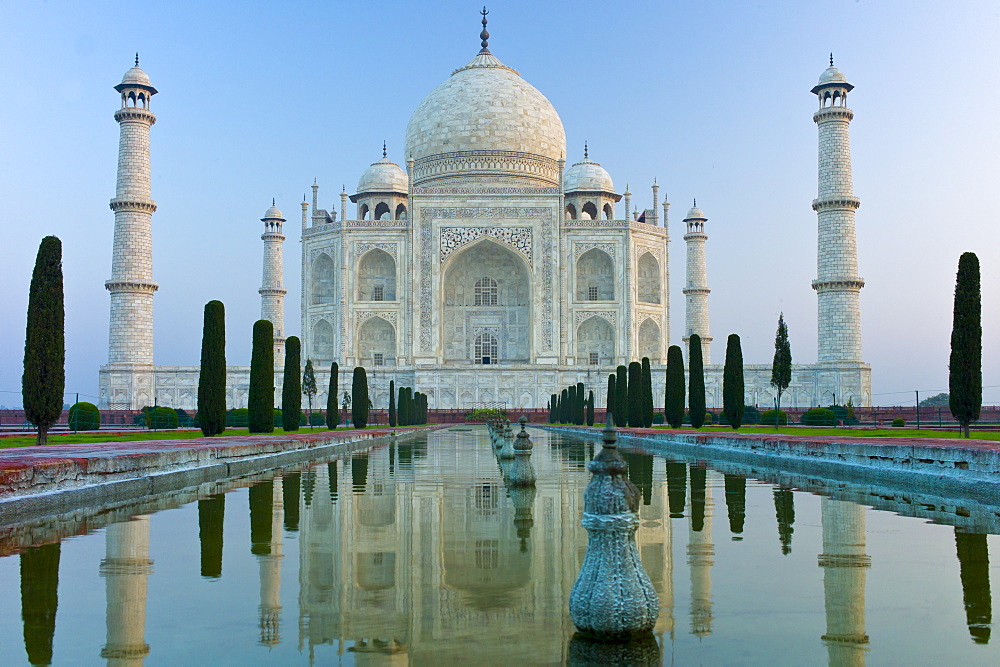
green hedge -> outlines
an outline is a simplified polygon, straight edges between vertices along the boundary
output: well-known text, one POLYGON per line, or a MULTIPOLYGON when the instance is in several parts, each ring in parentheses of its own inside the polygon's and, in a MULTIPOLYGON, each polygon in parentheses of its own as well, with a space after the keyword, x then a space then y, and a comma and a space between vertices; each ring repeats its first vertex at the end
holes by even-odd
POLYGON ((100 428, 100 413, 98 409, 94 404, 87 402, 78 402, 71 406, 68 418, 69 428, 74 431, 85 430, 96 430, 100 428))
MULTIPOLYGON (((740 425, 750 425, 759 424, 761 416, 759 411, 755 406, 749 405, 744 405, 743 419, 740 425)), ((718 416, 717 424, 728 425, 728 421, 723 410, 718 416)))
POLYGON ((906 423, 905 419, 899 418, 894 418, 892 421, 892 427, 904 427, 906 423))
POLYGON ((836 416, 833 410, 826 408, 813 408, 804 413, 799 422, 804 425, 821 426, 836 426, 836 416))
POLYGON ((760 417, 760 423, 763 425, 776 425, 776 415, 778 415, 777 420, 778 424, 783 425, 788 425, 788 414, 784 411, 776 412, 776 410, 772 408, 763 412, 760 417))
POLYGON ((155 408, 151 406, 147 406, 141 409, 141 413, 133 418, 134 423, 138 425, 153 429, 175 429, 179 427, 179 421, 177 412, 172 408, 164 406, 159 406, 155 408))

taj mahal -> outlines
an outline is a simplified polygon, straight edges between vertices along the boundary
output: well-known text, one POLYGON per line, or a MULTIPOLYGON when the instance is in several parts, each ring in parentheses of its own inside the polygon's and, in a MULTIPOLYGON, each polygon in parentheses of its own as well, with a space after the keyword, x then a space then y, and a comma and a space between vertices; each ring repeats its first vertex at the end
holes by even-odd
MULTIPOLYGON (((695 203, 673 228, 685 241, 684 330, 670 337, 670 205, 654 180, 647 198, 621 191, 585 145, 569 150, 560 116, 546 97, 490 51, 484 14, 480 51, 417 104, 407 126, 400 164, 386 151, 362 172, 354 192, 341 191, 337 205, 321 208, 318 182, 313 182, 311 201, 301 201, 301 299, 299 310, 303 360, 312 359, 320 391, 313 405, 325 405, 331 363, 340 363, 341 394, 349 388, 351 367, 367 368, 375 408, 387 407, 389 381, 425 392, 431 408, 462 409, 497 403, 509 408, 545 408, 551 394, 570 384, 583 381, 604 406, 607 376, 619 365, 648 356, 653 366, 654 396, 662 403, 667 347, 682 343, 686 358, 692 333, 702 340, 708 408, 722 406, 722 364, 709 357, 708 217, 695 203)), ((108 363, 100 368, 100 408, 136 409, 153 403, 195 409, 199 367, 154 365, 152 220, 156 207, 151 191, 151 98, 158 92, 137 59, 116 87, 122 106, 114 113, 120 129, 111 278, 105 283, 111 298, 108 363)), ((818 219, 816 292, 818 299, 818 362, 796 366, 782 404, 805 406, 838 402, 871 405, 871 370, 862 357, 855 214, 860 202, 853 193, 847 97, 853 87, 831 62, 811 91, 818 98, 818 193, 812 204, 818 219)), ((274 201, 261 218, 263 249, 261 316, 274 324, 276 406, 279 402, 286 328, 283 248, 288 220, 274 201)), ((745 366, 746 403, 772 406, 770 358, 745 366)), ((228 407, 246 407, 250 367, 232 365, 228 374, 228 407)))

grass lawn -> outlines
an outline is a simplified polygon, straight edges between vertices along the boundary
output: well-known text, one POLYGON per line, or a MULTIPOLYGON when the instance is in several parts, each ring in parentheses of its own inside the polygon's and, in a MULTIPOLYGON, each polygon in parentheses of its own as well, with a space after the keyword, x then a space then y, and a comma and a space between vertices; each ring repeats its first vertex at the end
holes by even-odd
MULTIPOLYGON (((755 426, 743 426, 735 432, 744 433, 785 434, 825 437, 847 436, 852 437, 884 437, 957 439, 961 437, 960 430, 941 430, 894 428, 881 429, 867 428, 805 427, 791 425, 787 426, 782 426, 777 430, 772 426, 755 426)), ((1000 431, 972 431, 970 435, 972 439, 1000 441, 1000 431)), ((729 426, 710 426, 697 430, 701 432, 734 432, 729 426)), ((681 431, 691 431, 690 427, 682 427, 681 431)), ((656 426, 653 428, 668 428, 663 426, 656 426)))
MULTIPOLYGON (((121 434, 93 432, 59 435, 50 434, 48 438, 48 444, 68 444, 114 442, 144 441, 149 440, 171 440, 203 437, 200 429, 176 431, 138 431, 134 433, 121 434)), ((36 438, 32 436, 0 438, 0 448, 8 448, 30 446, 36 445, 36 438)), ((247 436, 249 432, 247 428, 238 429, 230 428, 220 437, 229 436, 247 436)), ((272 435, 280 435, 286 433, 280 428, 275 428, 272 435)), ((309 427, 305 427, 294 433, 310 433, 309 427)), ((325 428, 316 427, 313 432, 322 432, 325 428)), ((341 427, 337 431, 348 430, 354 430, 341 427)))

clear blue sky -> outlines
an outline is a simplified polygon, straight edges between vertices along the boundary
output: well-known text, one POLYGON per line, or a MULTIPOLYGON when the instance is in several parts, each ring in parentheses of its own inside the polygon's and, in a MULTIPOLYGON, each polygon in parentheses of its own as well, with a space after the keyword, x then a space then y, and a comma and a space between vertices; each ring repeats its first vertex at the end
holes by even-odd
MULTIPOLYGON (((500 1, 490 6, 491 50, 552 100, 566 128, 570 161, 581 157, 584 139, 622 191, 628 182, 638 207, 648 206, 654 176, 671 200, 672 343, 678 344, 683 324, 683 216, 695 196, 706 211, 713 358, 721 362, 727 333, 740 333, 747 363, 770 363, 777 315, 784 310, 796 363, 816 360, 816 217, 809 205, 816 194, 816 100, 810 93, 831 52, 855 89, 850 98, 855 189, 862 202, 857 219, 865 361, 871 363, 877 404, 913 403, 911 390, 945 390, 955 270, 962 251, 977 251, 983 267, 984 385, 1000 385, 1000 230, 1000 139, 997 46, 1000 42, 1000 2, 879 1, 602 3, 500 1)), ((112 117, 120 102, 114 89, 136 52, 159 93, 152 103, 159 120, 152 130, 154 221, 156 363, 193 366, 199 359, 202 304, 218 298, 227 305, 229 363, 248 364, 252 322, 258 317, 262 251, 260 218, 274 196, 289 220, 285 254, 288 333, 299 333, 299 203, 316 176, 323 206, 330 209, 387 144, 398 163, 407 119, 421 98, 477 52, 480 26, 475 2, 302 3, 7 3, 0 53, 0 191, 7 214, 0 300, 0 392, 0 404, 19 405, 24 319, 31 268, 40 238, 51 233, 63 239, 67 313, 67 391, 97 395, 97 367, 106 360, 109 299, 103 283, 109 277, 118 128, 112 117)), ((1000 403, 999 387, 984 390, 986 403, 1000 403)))

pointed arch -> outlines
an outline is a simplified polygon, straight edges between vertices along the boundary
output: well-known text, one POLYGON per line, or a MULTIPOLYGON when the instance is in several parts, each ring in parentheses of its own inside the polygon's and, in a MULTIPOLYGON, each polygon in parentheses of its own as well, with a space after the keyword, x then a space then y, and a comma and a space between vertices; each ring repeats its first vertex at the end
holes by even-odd
POLYGON ((646 318, 640 325, 638 332, 638 346, 639 358, 648 357, 653 365, 661 362, 661 337, 659 325, 651 318, 646 318))
POLYGON ((374 316, 363 322, 357 332, 357 355, 360 365, 369 368, 381 365, 396 365, 396 331, 392 324, 382 317, 374 316), (377 363, 377 355, 381 355, 381 364, 377 363))
POLYGON ((332 325, 325 319, 321 319, 313 326, 312 335, 312 353, 311 357, 315 363, 325 362, 326 363, 332 362, 334 358, 334 331, 332 325))
POLYGON ((597 248, 592 248, 580 256, 576 263, 576 295, 578 301, 610 301, 615 299, 614 261, 609 254, 597 248))
POLYGON ((336 303, 336 265, 330 256, 324 252, 320 252, 312 262, 311 273, 311 303, 315 305, 336 303))
POLYGON ((612 220, 614 217, 613 206, 609 203, 605 203, 603 207, 604 219, 608 220, 612 220))
POLYGON ((383 202, 379 202, 375 207, 374 216, 373 216, 375 220, 390 220, 390 209, 387 203, 383 202))
POLYGON ((594 202, 588 201, 583 206, 581 210, 581 218, 586 219, 594 220, 598 219, 598 213, 597 208, 594 202))
POLYGON ((615 327, 603 317, 595 315, 583 321, 577 329, 576 343, 578 363, 588 365, 592 364, 595 357, 598 365, 612 365, 615 358, 615 327))
POLYGON ((565 210, 566 218, 572 220, 577 220, 577 212, 576 207, 571 203, 567 203, 565 210))
POLYGON ((638 278, 637 283, 638 300, 641 302, 661 304, 661 284, 659 263, 652 253, 646 252, 640 256, 637 265, 638 278))
POLYGON ((404 204, 400 203, 396 208, 395 213, 395 220, 407 220, 407 210, 404 204))
POLYGON ((396 261, 389 253, 377 248, 368 251, 359 259, 356 272, 358 289, 357 297, 359 301, 395 301, 397 292, 396 285, 396 261))

